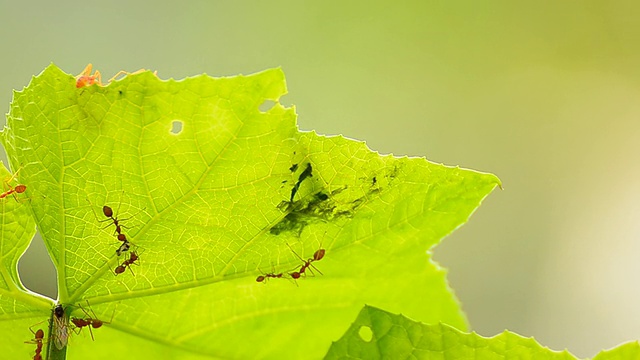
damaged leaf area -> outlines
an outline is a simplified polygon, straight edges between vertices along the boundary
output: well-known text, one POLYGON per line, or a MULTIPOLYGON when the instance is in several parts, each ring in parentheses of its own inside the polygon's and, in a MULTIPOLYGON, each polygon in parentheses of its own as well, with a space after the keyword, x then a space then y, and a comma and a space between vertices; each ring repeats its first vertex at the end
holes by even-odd
MULTIPOLYGON (((285 214, 284 218, 276 224, 270 229, 270 233, 274 235, 279 235, 284 232, 300 237, 305 227, 310 224, 326 223, 332 221, 336 221, 341 218, 347 217, 351 217, 359 206, 365 202, 365 195, 363 196, 340 196, 341 193, 348 189, 347 185, 331 191, 321 190, 297 200, 294 200, 300 186, 304 180, 312 176, 312 166, 309 162, 295 184, 292 188, 290 200, 281 202, 278 206, 285 214)), ((371 195, 375 189, 368 191, 368 195, 371 195)))
MULTIPOLYGON (((287 92, 282 70, 274 69, 247 76, 216 78, 203 75, 178 81, 162 80, 150 72, 131 74, 110 83, 78 86, 75 78, 52 65, 14 96, 2 139, 13 167, 22 166, 19 180, 26 185, 31 211, 58 271, 60 301, 72 316, 82 316, 85 304, 98 318, 111 321, 93 332, 95 342, 86 333, 70 334, 68 357, 90 354, 93 359, 110 359, 115 351, 131 357, 188 359, 213 358, 321 358, 365 304, 396 310, 426 323, 443 322, 465 329, 465 318, 447 285, 444 272, 430 260, 427 251, 464 222, 500 182, 494 175, 431 163, 425 159, 379 155, 361 142, 338 136, 329 137, 297 130, 295 111, 277 102, 287 92), (266 101, 275 103, 266 111, 259 110, 266 101)), ((27 327, 12 329, 27 340, 34 337, 27 327)))

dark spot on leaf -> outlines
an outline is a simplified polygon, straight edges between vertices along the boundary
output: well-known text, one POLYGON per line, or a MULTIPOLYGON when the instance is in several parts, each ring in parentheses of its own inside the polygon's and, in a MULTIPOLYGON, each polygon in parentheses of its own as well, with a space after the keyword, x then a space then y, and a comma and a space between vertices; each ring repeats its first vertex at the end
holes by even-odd
POLYGON ((377 181, 377 177, 375 175, 372 180, 372 185, 376 185, 377 181))
POLYGON ((288 169, 292 172, 295 172, 298 168, 298 164, 294 164, 288 169))
POLYGON ((118 93, 121 97, 123 95, 123 91, 122 90, 118 90, 118 93))
POLYGON ((360 206, 363 203, 364 199, 362 198, 357 198, 351 202, 351 209, 354 210, 360 206))
POLYGON ((312 176, 312 167, 311 163, 308 163, 307 166, 303 172, 304 173, 301 173, 299 177, 298 182, 301 182, 307 178, 312 176))
POLYGON ((345 187, 333 191, 329 194, 323 191, 321 191, 294 202, 284 201, 279 204, 278 208, 287 214, 284 218, 270 229, 270 233, 274 235, 278 235, 284 232, 292 233, 299 237, 305 227, 313 223, 328 222, 338 218, 351 216, 355 207, 353 203, 341 204, 331 199, 346 189, 345 187))
POLYGON ((311 177, 312 177, 312 167, 311 163, 308 163, 305 169, 299 176, 298 180, 294 186, 293 187, 291 193, 290 202, 293 202, 295 196, 301 184, 306 178, 311 177))
POLYGON ((270 233, 274 235, 279 235, 280 233, 288 231, 296 233, 299 236, 304 228, 308 225, 308 222, 302 217, 298 213, 292 212, 287 215, 277 224, 270 229, 270 233))

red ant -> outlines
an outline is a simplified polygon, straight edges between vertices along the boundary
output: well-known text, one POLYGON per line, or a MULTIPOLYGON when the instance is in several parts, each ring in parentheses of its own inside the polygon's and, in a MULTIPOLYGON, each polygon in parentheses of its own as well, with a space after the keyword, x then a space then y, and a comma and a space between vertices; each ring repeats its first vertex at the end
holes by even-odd
MULTIPOLYGON (((123 225, 120 225, 120 221, 124 220, 128 220, 128 218, 126 219, 120 219, 120 220, 116 217, 113 216, 113 211, 110 207, 105 205, 104 207, 103 205, 103 214, 109 219, 101 220, 103 221, 98 220, 101 222, 107 221, 111 220, 112 221, 114 226, 115 226, 115 230, 118 235, 118 240, 122 241, 126 241, 127 240, 124 234, 122 234, 122 227, 123 227, 127 228, 123 225)), ((107 227, 111 225, 110 223, 107 227)))
MULTIPOLYGON (((117 218, 119 217, 114 217, 114 213, 111 207, 104 205, 103 208, 103 213, 107 219, 102 220, 98 220, 100 222, 111 221, 115 227, 115 231, 118 235, 117 237, 119 241, 127 241, 126 236, 122 232, 122 228, 128 228, 127 226, 119 224, 121 221, 125 221, 130 219, 134 216, 122 219, 117 218)), ((136 215, 145 209, 143 208, 136 213, 136 215)), ((119 211, 120 206, 119 204, 118 211, 119 211)), ((112 224, 108 224, 107 227, 111 225, 112 224)), ((97 219, 97 214, 95 218, 97 219)), ((95 216, 95 210, 94 213, 95 216)))
POLYGON ((94 84, 98 84, 98 85, 102 86, 101 79, 102 81, 100 72, 96 70, 92 76, 91 74, 92 68, 92 64, 88 64, 85 68, 80 74, 76 76, 76 88, 80 88, 90 86, 94 84))
POLYGON ((4 198, 10 195, 13 195, 16 200, 17 202, 18 200, 15 194, 24 193, 26 190, 26 186, 27 185, 19 184, 14 187, 13 188, 10 184, 16 177, 20 170, 19 168, 9 179, 5 179, 3 187, 8 187, 8 190, 0 194, 0 199, 4 198))
POLYGON ((30 331, 34 334, 34 338, 31 340, 24 343, 29 344, 36 344, 37 346, 35 354, 33 358, 35 360, 42 360, 42 356, 41 353, 43 348, 44 332, 42 329, 38 329, 35 333, 30 327, 30 331))
POLYGON ((266 281, 270 278, 281 278, 283 277, 283 273, 277 273, 279 274, 271 273, 266 273, 266 274, 258 276, 256 279, 256 282, 261 282, 266 283, 266 281))
POLYGON ((116 275, 124 273, 127 267, 134 275, 135 275, 131 269, 131 264, 140 265, 135 262, 139 259, 139 255, 134 251, 133 250, 130 254, 130 258, 124 261, 121 265, 117 266, 115 270, 114 271, 116 275))
POLYGON ((92 328, 96 329, 101 327, 104 324, 110 324, 110 322, 113 318, 113 314, 115 313, 115 308, 111 318, 109 322, 104 321, 97 319, 96 315, 90 307, 87 300, 87 305, 91 314, 80 305, 77 306, 84 312, 87 317, 85 318, 80 318, 72 317, 70 320, 76 327, 78 329, 77 333, 78 335, 83 327, 88 327, 91 335, 92 340, 95 340, 92 332, 92 328))
MULTIPOLYGON (((121 221, 127 220, 130 218, 123 219, 119 219, 116 217, 114 217, 114 213, 112 208, 106 205, 102 209, 104 216, 108 218, 100 221, 92 206, 92 210, 96 219, 96 221, 101 222, 111 221, 115 227, 115 232, 117 235, 117 239, 123 243, 120 246, 116 251, 117 256, 121 256, 125 252, 129 250, 131 246, 131 244, 124 233, 122 233, 122 228, 126 228, 126 226, 120 224, 121 221)), ((105 228, 110 226, 112 224, 108 224, 105 228)), ((87 199, 87 200, 91 206, 91 202, 87 199)), ((119 204, 118 209, 119 211, 120 206, 119 204)))
MULTIPOLYGON (((76 88, 87 87, 96 84, 103 86, 102 82, 101 73, 96 70, 92 76, 91 74, 92 68, 92 64, 88 64, 85 68, 80 74, 76 76, 76 88)), ((144 69, 141 69, 133 72, 120 71, 115 75, 108 81, 109 83, 113 81, 117 78, 122 75, 134 75, 148 70, 144 69)), ((157 70, 153 73, 157 78, 157 70)))
POLYGON ((303 265, 301 267, 299 271, 295 271, 289 274, 293 279, 299 279, 304 273, 306 277, 306 270, 308 269, 313 272, 310 268, 312 268, 322 275, 324 274, 312 264, 314 261, 318 261, 322 260, 325 254, 325 249, 321 248, 314 252, 313 258, 308 258, 310 259, 305 260, 301 257, 293 250, 289 244, 287 245, 290 249, 299 259, 303 261, 303 265))
POLYGON ((130 244, 126 237, 126 235, 122 233, 122 227, 126 227, 124 225, 120 225, 120 221, 128 219, 123 219, 119 220, 118 218, 113 216, 113 211, 110 207, 105 205, 103 208, 103 214, 109 219, 101 220, 103 221, 97 220, 101 222, 111 220, 115 227, 115 231, 117 234, 117 239, 123 243, 121 245, 116 251, 117 256, 121 256, 123 252, 127 252, 130 248, 130 244))
MULTIPOLYGON (((108 218, 100 221, 91 203, 87 197, 86 201, 90 204, 92 212, 93 212, 97 222, 101 222, 112 221, 113 225, 115 225, 115 231, 118 235, 118 240, 123 241, 127 241, 126 237, 122 232, 122 227, 127 228, 123 225, 120 225, 120 221, 127 220, 129 219, 119 219, 113 216, 114 213, 111 207, 107 206, 108 205, 103 206, 103 214, 108 218)), ((112 224, 108 224, 105 228, 109 227, 112 224)), ((120 204, 118 208, 119 211, 120 204)))

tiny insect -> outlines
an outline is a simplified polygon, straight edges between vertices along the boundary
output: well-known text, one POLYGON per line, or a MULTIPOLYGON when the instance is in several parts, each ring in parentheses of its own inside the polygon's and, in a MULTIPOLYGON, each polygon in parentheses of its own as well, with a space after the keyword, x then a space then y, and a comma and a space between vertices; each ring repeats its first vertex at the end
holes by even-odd
POLYGON ((53 341, 55 346, 58 350, 62 350, 67 344, 69 335, 68 328, 69 321, 65 313, 63 306, 59 304, 54 307, 53 314, 53 328, 52 332, 53 336, 53 341))
MULTIPOLYGON (((116 250, 117 257, 122 255, 122 254, 130 250, 132 244, 128 241, 127 236, 123 233, 122 229, 127 227, 120 223, 130 218, 120 219, 116 216, 114 216, 114 212, 112 208, 106 205, 104 205, 102 209, 103 214, 107 219, 100 220, 92 206, 91 207, 94 216, 98 222, 109 222, 105 228, 105 229, 113 224, 115 228, 114 234, 117 234, 117 239, 123 243, 116 250)), ((87 201, 91 206, 91 203, 87 197, 87 201)), ((119 211, 121 203, 118 206, 118 211, 119 211)))
POLYGON ((266 281, 270 278, 281 278, 283 277, 283 273, 277 273, 279 274, 271 273, 268 273, 261 275, 256 278, 256 282, 259 282, 266 283, 266 281))
POLYGON ((76 76, 76 88, 80 88, 90 86, 94 84, 102 85, 101 80, 102 80, 100 72, 96 70, 92 76, 91 74, 92 68, 92 64, 88 64, 85 68, 80 74, 76 76))
POLYGON ((10 195, 14 195, 12 196, 17 200, 15 201, 19 201, 17 197, 16 198, 16 194, 23 193, 26 191, 26 185, 20 184, 19 184, 14 187, 12 187, 10 183, 15 179, 18 174, 20 170, 19 168, 10 178, 4 180, 3 184, 4 188, 5 189, 9 188, 8 189, 0 194, 0 199, 4 198, 10 195))
POLYGON ((34 334, 34 338, 32 340, 24 342, 27 344, 36 344, 37 346, 35 354, 33 358, 35 360, 39 360, 43 359, 41 353, 43 348, 44 332, 41 328, 34 332, 30 327, 30 331, 34 334))
POLYGON ((121 256, 122 254, 130 249, 130 242, 126 241, 124 241, 116 251, 117 256, 121 256))
POLYGON ((97 319, 96 315, 90 307, 87 300, 87 306, 91 314, 85 308, 80 305, 77 306, 86 314, 86 318, 71 317, 70 322, 78 329, 77 334, 79 334, 83 327, 87 327, 89 329, 92 340, 95 340, 92 332, 92 328, 95 329, 102 327, 103 324, 110 324, 113 318, 113 314, 115 313, 115 308, 110 320, 108 322, 97 319))
MULTIPOLYGON (((123 241, 127 241, 126 237, 122 231, 123 228, 127 229, 130 228, 120 223, 122 222, 131 219, 144 210, 144 208, 140 210, 133 215, 129 217, 120 219, 116 216, 114 216, 114 212, 112 208, 106 205, 102 208, 104 216, 108 219, 99 220, 94 210, 94 215, 98 222, 105 222, 109 221, 112 222, 105 227, 106 228, 113 224, 115 228, 115 232, 114 233, 118 235, 118 240, 123 241)), ((120 205, 119 203, 117 212, 119 212, 121 203, 120 205)))
MULTIPOLYGON (((113 209, 105 204, 102 209, 104 215, 107 219, 100 220, 97 214, 93 208, 91 201, 87 197, 86 200, 89 204, 96 220, 96 221, 101 223, 106 222, 110 222, 105 228, 105 229, 113 224, 115 227, 115 232, 113 233, 121 234, 123 225, 120 225, 120 221, 127 220, 129 219, 119 219, 113 216, 114 214, 113 209)), ((119 210, 121 204, 118 204, 118 212, 119 210)), ((119 241, 124 241, 123 239, 119 241)))

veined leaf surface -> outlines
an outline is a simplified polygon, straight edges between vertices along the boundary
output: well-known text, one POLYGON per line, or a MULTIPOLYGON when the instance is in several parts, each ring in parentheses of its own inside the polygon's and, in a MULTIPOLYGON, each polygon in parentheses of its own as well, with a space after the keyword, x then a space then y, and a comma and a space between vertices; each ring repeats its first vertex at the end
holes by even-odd
MULTIPOLYGON (((182 80, 162 81, 149 72, 127 76, 106 86, 75 87, 75 79, 52 64, 23 90, 15 93, 2 139, 13 166, 22 166, 20 181, 27 185, 28 204, 58 270, 59 302, 68 306, 72 316, 84 316, 80 306, 88 303, 98 318, 111 323, 93 331, 96 339, 92 342, 86 330, 70 339, 68 358, 111 358, 114 353, 155 358, 319 358, 345 330, 365 303, 400 312, 427 323, 442 322, 464 329, 467 322, 445 280, 445 273, 429 260, 428 250, 464 222, 500 181, 493 175, 431 163, 422 158, 382 156, 368 149, 365 144, 339 136, 329 137, 297 130, 295 111, 277 102, 287 92, 282 71, 275 69, 248 76, 214 78, 204 75, 182 80), (140 260, 120 275, 113 272, 129 255, 116 256, 118 246, 113 222, 101 212, 104 205, 110 206, 140 260), (257 283, 260 274, 295 272, 322 247, 327 254, 296 281, 283 278, 257 283), (268 111, 259 110, 264 101, 276 102, 268 111)), ((50 314, 51 302, 38 305, 43 314, 50 314)), ((22 325, 16 331, 30 339, 28 328, 22 325)), ((11 347, 25 348, 21 342, 12 340, 11 347)), ((11 309, 1 309, 11 319, 11 309)))

